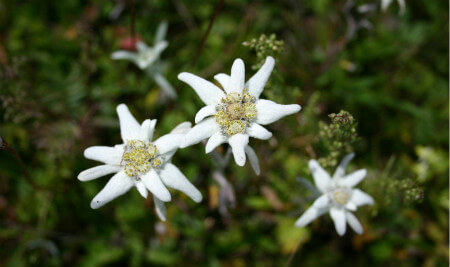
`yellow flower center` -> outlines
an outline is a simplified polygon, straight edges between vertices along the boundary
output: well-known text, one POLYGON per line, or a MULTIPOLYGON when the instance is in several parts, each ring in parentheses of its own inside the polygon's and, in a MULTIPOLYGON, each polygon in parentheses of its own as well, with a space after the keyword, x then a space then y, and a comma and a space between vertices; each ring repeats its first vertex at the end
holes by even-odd
POLYGON ((158 168, 162 163, 161 159, 157 157, 158 152, 157 147, 150 142, 146 142, 139 140, 127 140, 124 153, 122 157, 122 161, 125 165, 124 170, 129 177, 133 177, 137 178, 141 175, 145 174, 152 168, 158 168))
POLYGON ((335 203, 340 204, 338 205, 343 205, 347 204, 348 201, 350 197, 348 190, 338 189, 332 192, 332 197, 335 203))
POLYGON ((239 133, 243 132, 249 126, 251 121, 256 118, 257 113, 255 101, 257 100, 246 91, 246 88, 242 94, 233 92, 228 94, 222 98, 220 103, 216 107, 216 112, 215 116, 216 122, 220 125, 223 135, 230 136, 239 133))

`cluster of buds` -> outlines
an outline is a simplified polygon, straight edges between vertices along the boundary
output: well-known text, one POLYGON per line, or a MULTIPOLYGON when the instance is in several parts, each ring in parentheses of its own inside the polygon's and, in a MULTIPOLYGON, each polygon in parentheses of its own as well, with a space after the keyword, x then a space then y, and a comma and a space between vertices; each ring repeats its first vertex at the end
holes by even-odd
POLYGON ((215 117, 216 121, 221 128, 222 133, 226 136, 231 136, 235 134, 243 132, 250 124, 252 120, 256 118, 257 113, 256 106, 256 98, 252 96, 245 89, 242 95, 235 92, 227 94, 216 107, 216 112, 215 117))
POLYGON ((126 174, 130 177, 138 177, 148 172, 152 168, 157 169, 162 163, 161 159, 158 158, 158 152, 157 147, 150 142, 146 142, 139 140, 127 140, 127 143, 125 147, 125 151, 123 155, 122 160, 125 164, 124 170, 126 174))

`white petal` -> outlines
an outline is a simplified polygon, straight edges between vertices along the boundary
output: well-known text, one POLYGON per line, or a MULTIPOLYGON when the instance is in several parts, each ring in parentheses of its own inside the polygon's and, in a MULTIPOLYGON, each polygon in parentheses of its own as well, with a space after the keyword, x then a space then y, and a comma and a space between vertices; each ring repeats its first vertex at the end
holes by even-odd
POLYGON ((126 175, 123 170, 112 177, 101 191, 95 196, 90 205, 92 209, 97 209, 101 207, 112 200, 122 195, 128 191, 134 184, 131 178, 126 175))
POLYGON ((346 155, 342 160, 336 170, 333 176, 333 179, 337 179, 342 178, 345 174, 345 170, 348 164, 354 157, 354 153, 349 153, 351 154, 346 155))
POLYGON ((245 152, 247 155, 250 163, 253 169, 256 174, 256 175, 260 175, 260 167, 258 158, 255 152, 251 147, 247 145, 245 148, 245 152))
POLYGON ((248 135, 239 133, 232 136, 228 139, 228 141, 232 149, 233 154, 236 164, 243 167, 246 161, 245 147, 248 145, 249 139, 248 135))
POLYGON ((309 167, 313 175, 316 186, 321 192, 325 193, 327 189, 328 184, 330 183, 331 179, 328 173, 319 165, 317 161, 313 160, 309 160, 309 167))
POLYGON ((144 42, 140 41, 136 43, 138 44, 136 45, 137 47, 138 52, 142 52, 149 49, 149 48, 144 42))
POLYGON ((155 208, 157 215, 162 221, 166 221, 166 216, 167 218, 166 211, 165 203, 157 198, 158 197, 153 196, 155 207, 155 208))
POLYGON ((185 134, 190 130, 192 125, 191 122, 185 121, 187 122, 183 122, 177 125, 170 133, 177 134, 185 134))
POLYGON ((154 53, 158 54, 162 53, 163 50, 167 48, 168 44, 168 42, 164 40, 160 42, 158 42, 156 43, 153 49, 154 49, 154 53))
POLYGON ((164 184, 169 187, 183 192, 193 200, 198 203, 202 200, 202 196, 198 189, 192 184, 176 166, 168 162, 160 172, 160 176, 164 184))
POLYGON ((101 165, 83 171, 78 175, 78 179, 81 181, 89 181, 109 174, 118 172, 119 171, 121 167, 116 165, 101 165))
POLYGON ((309 207, 311 208, 307 209, 295 223, 295 226, 298 227, 303 227, 307 225, 314 220, 329 210, 327 209, 318 209, 314 207, 309 207))
POLYGON ((340 180, 339 184, 349 187, 353 187, 363 180, 367 173, 365 169, 361 169, 350 174, 341 179, 340 180))
POLYGON ((138 191, 142 197, 147 198, 148 196, 148 191, 146 187, 145 186, 142 181, 135 181, 135 185, 138 191))
POLYGON ((157 147, 158 151, 160 154, 164 154, 168 152, 177 150, 183 139, 185 135, 181 134, 166 134, 154 141, 154 145, 157 147))
POLYGON ((356 205, 358 206, 367 205, 373 205, 374 203, 374 201, 372 197, 366 193, 358 189, 353 189, 350 201, 356 205))
POLYGON ((356 211, 357 209, 357 207, 353 202, 349 201, 345 206, 345 208, 351 211, 356 211))
POLYGON ((327 195, 325 194, 322 195, 314 201, 313 206, 314 207, 320 209, 318 208, 323 208, 327 206, 329 203, 329 199, 327 195))
POLYGON ((227 88, 228 89, 227 93, 235 92, 238 93, 242 93, 244 88, 245 80, 245 67, 244 63, 241 59, 237 58, 234 62, 232 66, 231 73, 229 81, 227 88))
POLYGON ((214 79, 217 80, 225 91, 226 92, 228 92, 228 85, 230 77, 229 75, 222 73, 220 73, 216 75, 215 74, 214 79))
POLYGON ((213 105, 209 105, 200 109, 197 113, 195 117, 195 123, 199 123, 201 121, 205 118, 209 116, 214 115, 216 112, 215 106, 213 105))
POLYGON ((139 140, 146 141, 152 140, 153 134, 157 120, 155 118, 154 120, 146 119, 142 124, 140 128, 139 136, 139 140))
POLYGON ((211 136, 217 131, 218 131, 218 125, 215 120, 215 118, 209 118, 202 121, 196 125, 184 136, 184 140, 182 142, 180 146, 182 148, 198 143, 203 140, 211 136))
POLYGON ((155 81, 161 88, 165 94, 169 97, 173 99, 175 99, 177 98, 177 94, 174 88, 173 87, 161 73, 157 71, 153 72, 152 71, 151 75, 155 81))
POLYGON ((128 108, 125 104, 121 104, 117 106, 117 112, 119 117, 120 123, 120 127, 122 139, 125 143, 128 139, 129 140, 139 139, 140 129, 141 128, 139 124, 130 112, 128 108))
POLYGON ((263 125, 269 124, 276 121, 285 116, 299 112, 301 109, 300 105, 294 104, 288 105, 284 105, 278 104, 269 100, 261 99, 256 102, 257 115, 256 122, 263 125))
POLYGON ((156 43, 160 42, 164 40, 167 32, 168 26, 168 25, 167 21, 162 21, 158 26, 155 36, 155 43, 156 43))
POLYGON ((251 95, 257 98, 259 98, 260 95, 264 89, 264 87, 273 69, 275 64, 275 61, 271 56, 267 57, 265 62, 261 68, 259 69, 257 73, 252 76, 248 82, 247 81, 246 87, 251 95))
POLYGON ((137 57, 137 54, 133 52, 125 51, 121 51, 123 50, 115 52, 111 55, 111 59, 116 60, 127 59, 133 61, 135 61, 137 57))
POLYGON ((205 153, 209 153, 215 149, 215 148, 223 143, 227 140, 225 136, 219 131, 215 133, 209 138, 205 148, 205 153))
POLYGON ((363 233, 363 229, 362 226, 357 218, 350 212, 346 212, 345 215, 346 215, 346 219, 351 228, 358 234, 362 234, 363 233))
POLYGON ((218 87, 212 83, 202 78, 197 76, 190 73, 183 72, 178 75, 178 79, 186 83, 192 87, 196 92, 203 102, 207 105, 214 105, 219 103, 220 99, 225 96, 222 90, 218 87))
POLYGON ((169 192, 162 182, 160 178, 153 168, 151 170, 144 175, 140 177, 142 181, 149 191, 153 193, 153 195, 160 199, 161 200, 167 202, 171 200, 171 196, 169 192))
POLYGON ((256 123, 252 123, 250 127, 246 130, 246 133, 251 137, 258 138, 256 139, 266 140, 271 138, 272 137, 272 133, 260 125, 256 123))
POLYGON ((337 233, 341 236, 345 234, 346 230, 346 222, 345 211, 342 209, 340 209, 332 207, 330 210, 330 215, 334 223, 337 233))
POLYGON ((94 146, 87 148, 84 152, 84 156, 89 159, 98 161, 111 165, 120 165, 121 159, 122 161, 123 151, 123 146, 108 147, 106 146, 94 146))

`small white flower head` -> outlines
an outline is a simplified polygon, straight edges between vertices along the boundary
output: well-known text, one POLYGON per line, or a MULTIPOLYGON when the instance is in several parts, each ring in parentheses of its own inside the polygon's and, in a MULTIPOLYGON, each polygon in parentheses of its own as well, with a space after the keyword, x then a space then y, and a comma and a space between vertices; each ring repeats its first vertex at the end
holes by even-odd
POLYGON ((129 60, 136 64, 140 69, 145 69, 150 66, 154 63, 160 58, 160 54, 165 50, 168 45, 168 41, 164 40, 167 29, 167 22, 162 22, 158 28, 153 47, 147 46, 144 42, 140 41, 137 44, 137 52, 133 52, 129 51, 121 50, 114 52, 111 56, 112 59, 117 60, 123 60, 121 59, 129 60))
MULTIPOLYGON (((393 1, 394 0, 381 0, 381 8, 384 13, 390 5, 393 1)), ((404 0, 397 0, 398 3, 400 7, 400 11, 399 12, 400 14, 404 14, 406 5, 404 0)))
POLYGON ((366 175, 366 169, 359 170, 347 175, 345 173, 345 169, 350 160, 354 157, 354 154, 348 154, 342 161, 332 177, 314 160, 310 160, 309 167, 313 175, 316 186, 322 194, 319 198, 317 198, 311 207, 305 211, 295 224, 298 227, 304 227, 312 221, 325 213, 329 212, 335 226, 337 233, 342 236, 346 231, 346 222, 358 234, 362 233, 363 229, 358 219, 354 216, 352 212, 357 210, 357 207, 368 204, 373 205, 374 201, 371 196, 358 189, 352 188, 363 180, 366 175))
POLYGON ((297 104, 287 105, 281 105, 269 100, 259 98, 275 64, 275 60, 271 57, 267 57, 265 63, 255 75, 245 82, 245 69, 244 62, 240 59, 236 59, 233 64, 230 75, 220 73, 214 77, 221 85, 224 90, 198 76, 185 72, 178 75, 179 79, 189 85, 194 89, 206 106, 199 110, 195 118, 196 125, 186 135, 180 147, 186 147, 197 143, 209 137, 206 147, 207 154, 223 143, 229 143, 236 163, 240 166, 245 165, 247 155, 255 172, 259 175, 259 162, 253 149, 248 145, 250 137, 266 140, 270 138, 273 134, 262 126, 272 123, 283 117, 300 111, 301 107, 297 104))
POLYGON ((143 197, 147 198, 149 190, 153 195, 157 213, 161 220, 166 220, 165 202, 171 201, 171 195, 165 186, 182 191, 196 202, 201 202, 202 194, 195 188, 178 168, 171 163, 171 159, 178 148, 185 134, 192 127, 189 122, 182 123, 172 130, 172 132, 152 141, 156 120, 146 120, 140 125, 134 118, 125 104, 121 104, 117 107, 123 144, 112 147, 102 146, 95 146, 87 148, 83 153, 86 158, 102 162, 102 165, 85 170, 78 175, 79 181, 89 181, 110 174, 115 173, 105 186, 94 198, 91 203, 91 208, 97 209, 126 192, 134 186, 143 197))

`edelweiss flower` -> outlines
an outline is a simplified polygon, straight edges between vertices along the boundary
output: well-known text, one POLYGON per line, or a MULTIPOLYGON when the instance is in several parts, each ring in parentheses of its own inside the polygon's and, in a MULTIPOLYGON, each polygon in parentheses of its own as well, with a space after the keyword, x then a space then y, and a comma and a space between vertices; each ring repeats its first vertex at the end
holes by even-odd
POLYGON ((140 194, 147 199, 148 189, 153 195, 157 213, 161 220, 166 220, 165 202, 171 201, 171 196, 166 186, 182 191, 196 202, 201 202, 202 194, 196 189, 176 166, 171 163, 171 158, 179 147, 184 135, 190 128, 191 124, 187 122, 181 123, 169 134, 163 136, 152 142, 152 138, 156 121, 147 119, 140 125, 132 115, 125 104, 121 104, 116 108, 120 120, 121 136, 124 143, 113 147, 101 146, 88 147, 83 153, 86 158, 102 162, 105 164, 85 170, 78 175, 79 181, 89 181, 109 174, 116 173, 108 182, 104 188, 95 196, 91 203, 91 208, 96 209, 128 191, 131 187, 135 186, 140 194))
POLYGON ((176 98, 176 93, 172 86, 165 78, 161 73, 162 65, 164 65, 160 61, 160 54, 165 50, 168 45, 168 41, 164 40, 167 30, 167 22, 162 22, 158 27, 153 47, 147 46, 144 42, 140 41, 136 44, 137 52, 126 51, 122 50, 114 52, 111 56, 112 59, 117 60, 125 59, 134 62, 140 69, 145 70, 147 74, 153 78, 169 97, 176 98))
POLYGON ((334 222, 336 230, 341 237, 346 231, 346 222, 350 225, 353 230, 359 234, 363 233, 363 229, 357 218, 353 215, 351 211, 356 211, 357 207, 365 204, 373 205, 374 202, 371 196, 358 189, 353 189, 359 182, 363 180, 366 175, 366 169, 359 170, 345 176, 345 169, 350 160, 354 157, 354 154, 348 154, 342 161, 331 179, 329 175, 315 160, 310 160, 309 167, 313 175, 316 186, 320 190, 323 195, 316 199, 312 206, 295 222, 296 227, 304 227, 312 221, 323 214, 329 212, 331 217, 334 222))
MULTIPOLYGON (((389 6, 393 1, 394 0, 381 0, 381 8, 383 12, 385 12, 389 6)), ((397 0, 398 3, 400 7, 400 9, 399 13, 402 14, 404 13, 405 9, 405 1, 403 0, 397 0)))
POLYGON ((300 111, 301 107, 297 104, 281 105, 269 100, 258 99, 273 69, 275 62, 272 57, 268 57, 259 71, 245 84, 245 69, 244 62, 240 59, 236 59, 233 64, 230 76, 222 73, 214 77, 223 87, 224 91, 212 83, 190 73, 181 73, 177 77, 188 84, 194 89, 206 106, 199 110, 195 118, 196 124, 186 135, 180 147, 186 147, 197 143, 209 137, 206 146, 206 153, 210 152, 223 143, 230 143, 236 163, 240 166, 245 165, 247 153, 251 164, 257 174, 259 174, 259 164, 255 152, 248 144, 250 137, 266 140, 272 136, 271 132, 261 126, 269 124, 283 117, 300 111))

